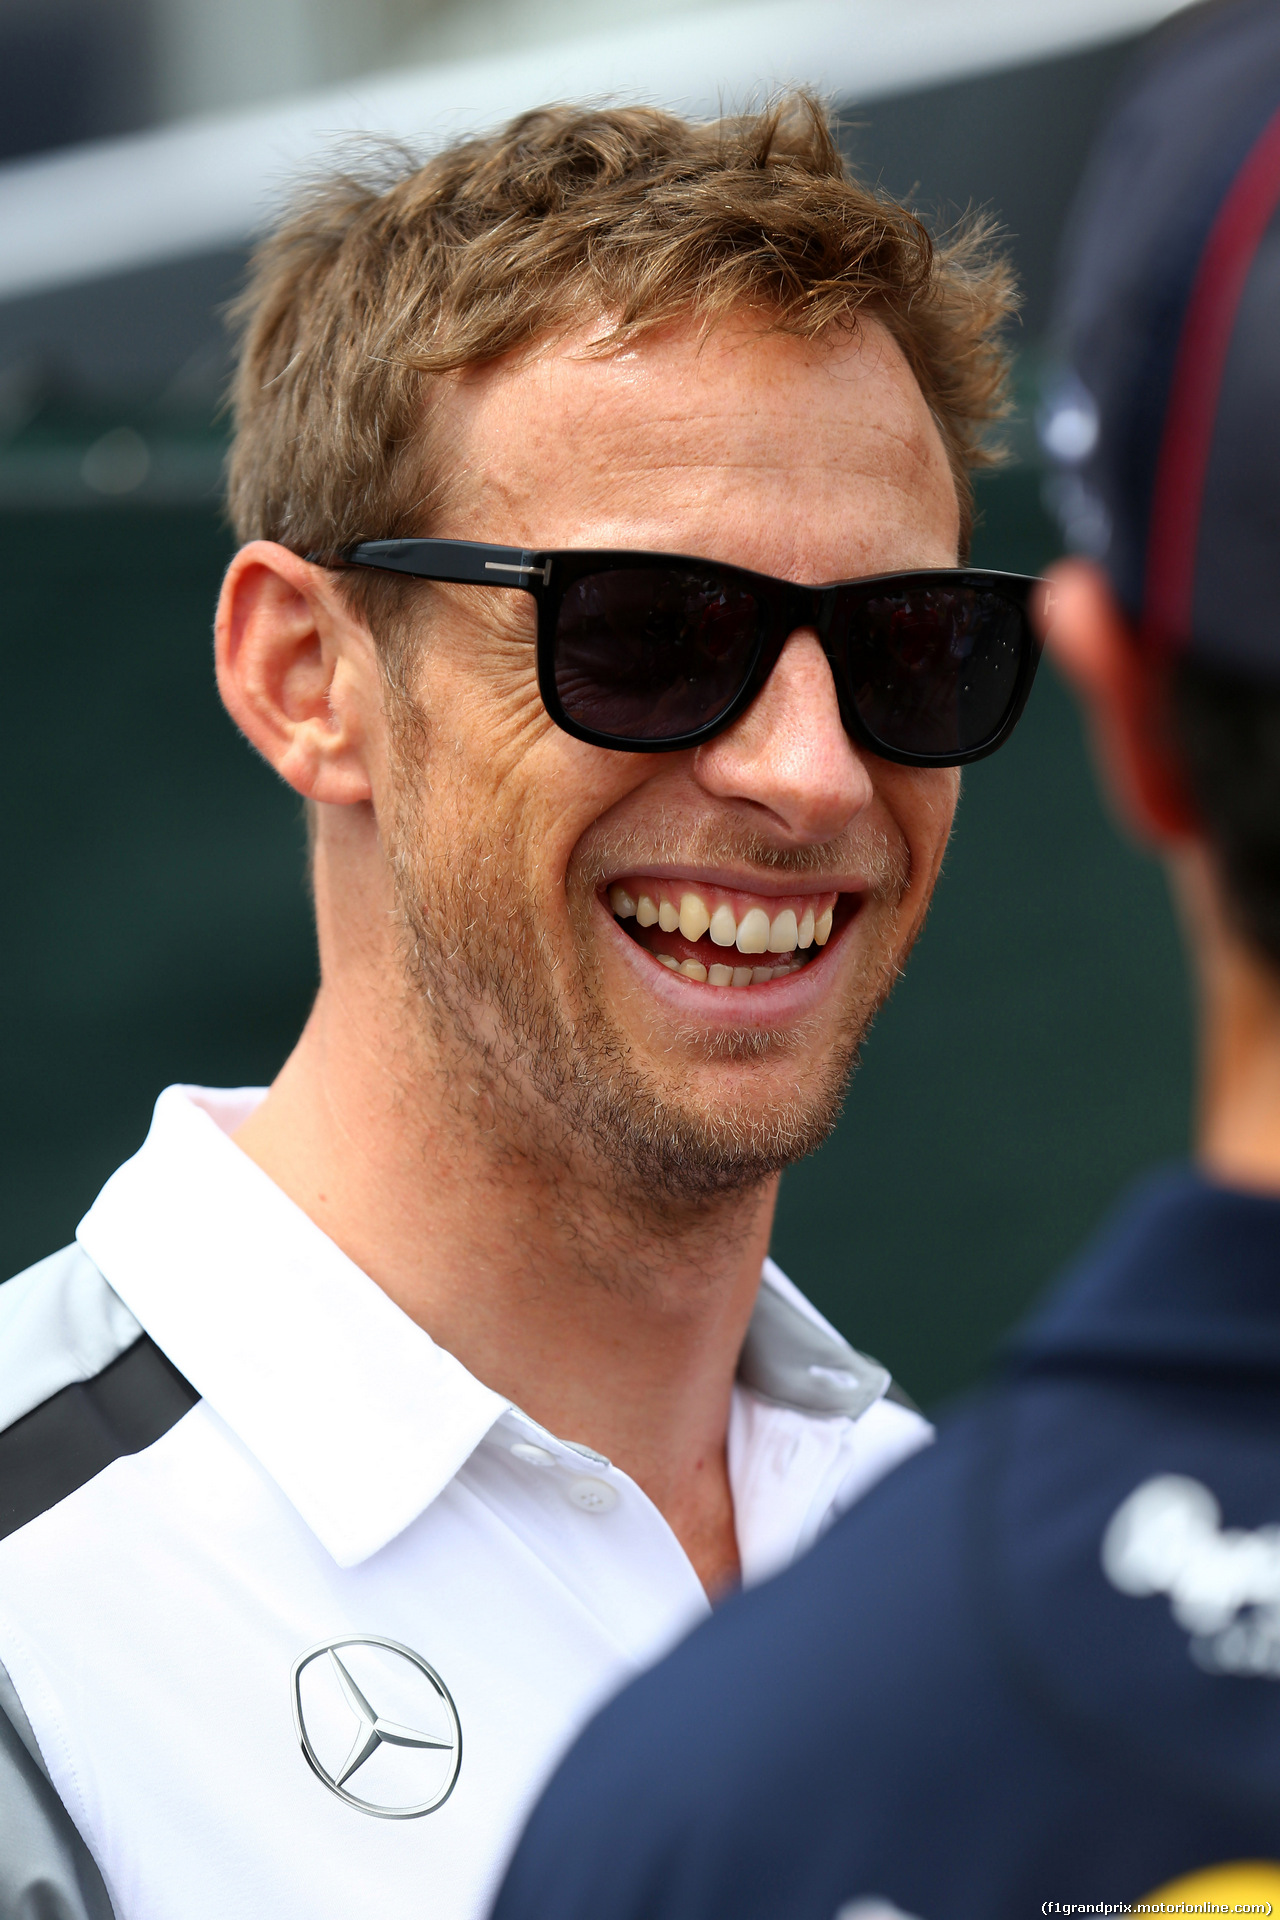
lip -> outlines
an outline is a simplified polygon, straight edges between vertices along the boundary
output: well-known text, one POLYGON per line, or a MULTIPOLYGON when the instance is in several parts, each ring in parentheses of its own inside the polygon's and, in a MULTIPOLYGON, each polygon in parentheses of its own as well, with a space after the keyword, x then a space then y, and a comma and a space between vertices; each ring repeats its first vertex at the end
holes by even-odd
MULTIPOLYGON (((842 922, 818 957, 792 974, 744 989, 712 988, 657 964, 649 953, 625 932, 604 901, 597 896, 596 906, 608 924, 614 944, 640 984, 687 1024, 692 1015, 704 1029, 726 1031, 763 1030, 791 1026, 813 1012, 835 981, 837 970, 833 963, 857 914, 842 922)), ((733 885, 729 880, 710 881, 705 871, 697 876, 707 884, 733 885)), ((661 870, 673 878, 695 878, 673 869, 661 870)))

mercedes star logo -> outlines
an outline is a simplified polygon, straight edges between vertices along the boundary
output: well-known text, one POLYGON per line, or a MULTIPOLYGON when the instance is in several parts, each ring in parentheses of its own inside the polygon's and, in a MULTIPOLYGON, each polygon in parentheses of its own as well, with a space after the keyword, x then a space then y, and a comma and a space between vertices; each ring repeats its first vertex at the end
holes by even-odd
POLYGON ((399 1819, 420 1817, 442 1806, 458 1779, 462 1753, 461 1729, 454 1703, 442 1679, 422 1657, 398 1642, 374 1635, 349 1635, 327 1640, 306 1650, 292 1666, 291 1687, 295 1726, 305 1759, 322 1783, 347 1804, 376 1817, 399 1819), (347 1784, 358 1774, 361 1793, 352 1792, 347 1784))

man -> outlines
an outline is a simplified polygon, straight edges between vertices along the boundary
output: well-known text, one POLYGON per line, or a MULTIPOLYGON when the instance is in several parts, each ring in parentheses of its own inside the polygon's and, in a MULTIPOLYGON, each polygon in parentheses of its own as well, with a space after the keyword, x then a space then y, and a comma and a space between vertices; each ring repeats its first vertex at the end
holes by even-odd
POLYGON ((962 761, 994 747, 1015 720, 1036 662, 1026 583, 955 572, 968 532, 967 472, 1001 392, 1006 275, 971 242, 940 258, 915 220, 850 182, 820 112, 803 98, 771 114, 699 128, 657 112, 549 110, 372 183, 329 182, 262 251, 246 298, 229 498, 243 545, 225 578, 216 631, 219 688, 234 720, 311 809, 321 989, 301 1041, 269 1092, 168 1089, 142 1151, 110 1180, 67 1251, 4 1287, 0 1615, 8 1753, 0 1796, 0 1915, 20 1914, 51 1884, 67 1912, 146 1920, 484 1911, 521 1818, 556 1756, 599 1700, 706 1615, 717 1595, 784 1565, 929 1429, 765 1260, 779 1169, 828 1134, 861 1036, 919 933, 947 840, 962 761))
POLYGON ((1076 225, 1065 313, 1069 379, 1047 439, 1078 460, 1069 503, 1099 558, 1065 563, 1056 575, 1053 647, 1092 724, 1102 771, 1131 826, 1167 858, 1202 991, 1202 1072, 1195 1169, 1171 1171, 1139 1191, 1052 1305, 1016 1342, 1000 1381, 830 1533, 804 1564, 729 1607, 588 1729, 534 1817, 495 1912, 504 1920, 892 1920, 1013 1920, 1038 1912, 1123 1912, 1157 1888, 1155 1911, 1272 1912, 1280 1897, 1280 566, 1280 13, 1270 0, 1197 10, 1160 46, 1097 156, 1076 225))

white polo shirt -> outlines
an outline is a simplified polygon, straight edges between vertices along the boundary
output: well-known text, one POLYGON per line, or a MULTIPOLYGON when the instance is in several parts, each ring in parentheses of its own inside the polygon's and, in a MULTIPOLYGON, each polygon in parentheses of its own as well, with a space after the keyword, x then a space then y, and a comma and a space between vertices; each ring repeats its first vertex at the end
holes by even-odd
MULTIPOLYGON (((119 1920, 343 1920, 378 1911, 480 1920, 527 1808, 565 1745, 599 1702, 708 1614, 708 1600, 671 1528, 634 1481, 590 1449, 548 1432, 478 1380, 404 1314, 228 1138, 262 1094, 170 1088, 160 1098, 145 1146, 107 1184, 78 1230, 79 1253, 57 1256, 0 1289, 0 1441, 31 1431, 60 1394, 130 1430, 125 1381, 145 1350, 183 1394, 163 1432, 51 1499, 0 1539, 0 1655, 54 1788, 97 1863, 119 1920)), ((728 1457, 744 1580, 755 1581, 789 1561, 861 1492, 930 1436, 920 1414, 885 1397, 889 1377, 843 1341, 769 1262, 731 1406, 728 1457)))

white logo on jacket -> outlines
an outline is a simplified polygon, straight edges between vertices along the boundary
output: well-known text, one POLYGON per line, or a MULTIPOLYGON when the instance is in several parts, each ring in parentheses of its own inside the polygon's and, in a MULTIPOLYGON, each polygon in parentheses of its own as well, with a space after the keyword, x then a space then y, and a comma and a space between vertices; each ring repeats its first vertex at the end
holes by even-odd
POLYGON ((859 1898, 840 1907, 833 1920, 913 1920, 913 1916, 908 1915, 891 1903, 879 1897, 859 1898))
POLYGON ((1191 1656, 1207 1671, 1280 1679, 1280 1524, 1251 1530, 1222 1527, 1219 1503, 1206 1487, 1190 1477, 1169 1474, 1150 1478, 1124 1501, 1108 1525, 1102 1544, 1102 1566, 1108 1580, 1118 1591, 1137 1597, 1168 1594, 1174 1619, 1191 1634, 1191 1656))

